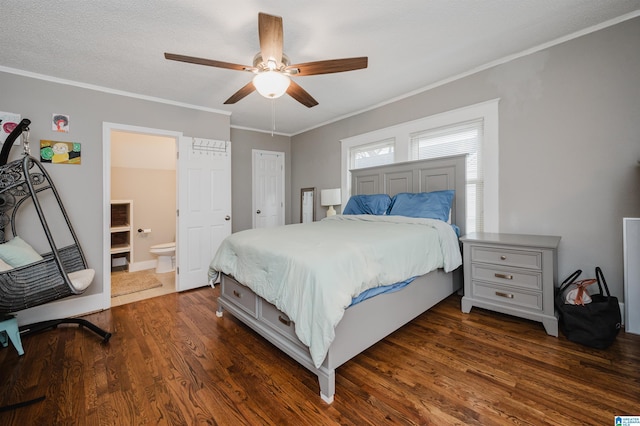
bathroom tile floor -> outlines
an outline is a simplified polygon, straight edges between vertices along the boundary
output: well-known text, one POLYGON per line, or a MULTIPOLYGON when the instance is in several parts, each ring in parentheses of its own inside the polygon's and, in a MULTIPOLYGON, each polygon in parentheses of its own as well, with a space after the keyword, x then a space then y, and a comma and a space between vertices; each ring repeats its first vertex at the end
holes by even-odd
MULTIPOLYGON (((162 283, 162 286, 150 289, 115 297, 111 298, 111 305, 112 307, 126 304, 154 297, 160 296, 166 294, 176 292, 176 278, 175 271, 171 272, 156 274, 156 278, 162 283)), ((112 280, 114 276, 112 273, 112 280)))

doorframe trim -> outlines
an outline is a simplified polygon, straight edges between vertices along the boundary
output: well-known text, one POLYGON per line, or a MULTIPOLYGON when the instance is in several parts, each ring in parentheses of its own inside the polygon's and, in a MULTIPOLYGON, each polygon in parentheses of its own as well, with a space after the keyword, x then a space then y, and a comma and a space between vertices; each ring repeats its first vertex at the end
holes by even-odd
MULTIPOLYGON (((103 122, 103 135, 102 139, 103 150, 102 154, 103 158, 103 246, 102 250, 103 256, 103 267, 102 309, 109 309, 111 306, 111 259, 110 246, 111 242, 110 227, 111 182, 111 135, 112 131, 118 131, 168 137, 172 137, 176 139, 176 150, 179 138, 183 136, 182 132, 137 126, 108 122, 103 122)), ((178 201, 178 194, 176 194, 176 201, 178 201)), ((177 205, 178 210, 181 206, 177 205)), ((178 226, 176 221, 176 230, 178 226)))

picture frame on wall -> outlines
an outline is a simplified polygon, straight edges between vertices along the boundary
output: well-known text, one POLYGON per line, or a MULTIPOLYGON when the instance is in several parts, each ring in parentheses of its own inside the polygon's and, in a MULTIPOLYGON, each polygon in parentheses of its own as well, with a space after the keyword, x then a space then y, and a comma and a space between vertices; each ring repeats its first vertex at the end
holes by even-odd
POLYGON ((67 164, 81 164, 81 143, 47 140, 40 140, 40 158, 42 163, 67 164))

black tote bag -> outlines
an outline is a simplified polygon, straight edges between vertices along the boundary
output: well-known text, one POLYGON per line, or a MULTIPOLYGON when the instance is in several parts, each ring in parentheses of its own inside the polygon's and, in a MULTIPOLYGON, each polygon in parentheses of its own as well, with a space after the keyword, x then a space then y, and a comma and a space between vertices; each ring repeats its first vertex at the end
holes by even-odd
POLYGON ((580 274, 581 270, 574 272, 563 282, 556 295, 555 303, 559 316, 559 327, 568 340, 593 348, 604 349, 610 346, 614 341, 621 328, 621 316, 618 299, 610 295, 609 290, 600 267, 596 267, 596 278, 600 293, 591 295, 592 302, 582 305, 574 305, 565 303, 565 292, 580 274), (606 295, 602 292, 604 287, 606 295))

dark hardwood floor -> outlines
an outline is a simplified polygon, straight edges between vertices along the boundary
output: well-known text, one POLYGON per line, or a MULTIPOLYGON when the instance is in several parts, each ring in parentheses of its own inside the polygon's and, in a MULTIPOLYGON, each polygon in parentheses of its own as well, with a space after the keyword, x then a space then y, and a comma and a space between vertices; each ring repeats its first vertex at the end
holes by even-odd
POLYGON ((18 357, 14 347, 0 348, 0 406, 45 396, 45 400, 26 407, 0 413, 0 425, 186 425, 205 424, 238 425, 411 424, 456 425, 613 425, 615 415, 640 415, 640 336, 622 332, 609 350, 594 350, 546 335, 541 324, 474 308, 470 314, 460 313, 460 296, 454 295, 337 369, 335 402, 329 406, 320 399, 317 378, 228 314, 221 318, 214 316, 218 291, 208 287, 180 294, 171 294, 121 306, 85 317, 114 332, 110 342, 103 345, 93 333, 74 327, 63 327, 23 338, 25 356, 18 357))

